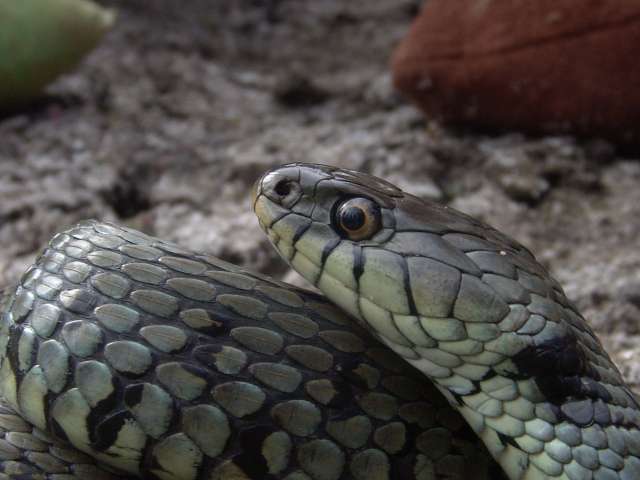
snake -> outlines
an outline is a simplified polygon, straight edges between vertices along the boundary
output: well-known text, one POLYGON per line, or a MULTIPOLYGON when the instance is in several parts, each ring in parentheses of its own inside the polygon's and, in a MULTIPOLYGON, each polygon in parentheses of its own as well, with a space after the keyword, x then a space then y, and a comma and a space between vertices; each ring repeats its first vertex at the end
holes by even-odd
POLYGON ((253 189, 253 207, 272 244, 291 267, 392 350, 428 377, 466 420, 510 479, 640 480, 640 405, 594 332, 557 282, 526 247, 490 226, 452 208, 411 195, 380 178, 346 169, 312 164, 290 164, 265 173, 253 189))
POLYGON ((452 209, 410 195, 383 180, 363 173, 313 164, 291 164, 267 172, 253 187, 252 204, 261 226, 281 256, 323 294, 317 294, 113 223, 87 221, 56 235, 15 286, 4 291, 0 307, 0 478, 65 480, 145 478, 167 480, 324 480, 545 479, 640 479, 638 402, 588 325, 559 285, 523 246, 485 224, 452 209))
POLYGON ((505 478, 476 435, 427 379, 321 296, 125 227, 105 222, 86 221, 56 235, 14 287, 5 290, 0 307, 0 479, 49 480, 118 480, 138 478, 169 480, 383 480, 387 479, 448 480, 505 478))

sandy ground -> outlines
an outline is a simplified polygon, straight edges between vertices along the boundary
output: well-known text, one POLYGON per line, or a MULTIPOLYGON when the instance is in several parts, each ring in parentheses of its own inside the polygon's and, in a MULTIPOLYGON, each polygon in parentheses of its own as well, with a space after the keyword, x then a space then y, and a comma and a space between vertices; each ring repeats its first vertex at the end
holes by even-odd
POLYGON ((421 196, 439 199, 485 220, 528 245, 553 272, 598 331, 628 379, 638 388, 640 379, 640 161, 602 141, 557 137, 530 138, 514 132, 491 136, 445 130, 424 117, 392 91, 388 69, 388 56, 416 13, 420 2, 404 0, 294 0, 232 1, 125 0, 108 3, 120 11, 117 27, 77 71, 56 83, 38 106, 0 121, 0 288, 14 281, 53 233, 87 217, 113 220, 296 282, 268 245, 249 210, 249 187, 266 168, 295 160, 335 164, 378 174, 421 196))

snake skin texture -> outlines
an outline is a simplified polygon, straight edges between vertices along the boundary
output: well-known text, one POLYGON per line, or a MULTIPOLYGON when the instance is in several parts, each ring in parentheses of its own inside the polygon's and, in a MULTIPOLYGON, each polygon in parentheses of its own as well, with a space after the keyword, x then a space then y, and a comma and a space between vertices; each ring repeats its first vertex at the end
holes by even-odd
POLYGON ((93 458, 54 438, 43 431, 34 427, 28 423, 4 401, 0 400, 0 456, 2 460, 0 464, 0 480, 7 480, 76 480, 80 479, 93 480, 120 480, 132 478, 118 475, 97 464, 93 458))
POLYGON ((196 254, 133 230, 106 223, 86 222, 56 236, 14 289, 8 290, 0 307, 0 386, 6 403, 0 411, 0 478, 49 479, 109 479, 128 475, 160 480, 274 480, 501 479, 500 469, 465 422, 429 381, 319 296, 244 270, 209 256, 196 254), (93 458, 107 467, 95 466, 93 458))
POLYGON ((514 480, 556 478, 576 480, 640 480, 640 405, 584 318, 565 295, 561 287, 523 246, 487 225, 454 210, 407 194, 385 181, 365 174, 321 165, 293 164, 268 172, 254 187, 254 209, 269 238, 289 264, 345 311, 349 312, 398 354, 431 378, 477 433, 509 477, 514 480))

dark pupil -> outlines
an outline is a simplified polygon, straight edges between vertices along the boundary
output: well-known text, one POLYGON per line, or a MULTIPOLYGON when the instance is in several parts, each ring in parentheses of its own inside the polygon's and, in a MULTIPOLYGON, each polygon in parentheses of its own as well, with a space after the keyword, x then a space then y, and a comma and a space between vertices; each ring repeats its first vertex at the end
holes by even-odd
POLYGON ((366 217, 364 212, 361 208, 357 207, 348 207, 342 214, 341 222, 343 227, 348 230, 352 231, 360 229, 365 223, 366 217))

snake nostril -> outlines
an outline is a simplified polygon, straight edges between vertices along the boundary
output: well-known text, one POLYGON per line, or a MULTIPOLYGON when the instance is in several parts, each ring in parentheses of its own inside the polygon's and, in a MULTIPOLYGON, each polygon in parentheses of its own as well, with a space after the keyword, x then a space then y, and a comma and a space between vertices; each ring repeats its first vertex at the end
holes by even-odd
POLYGON ((284 179, 278 182, 274 187, 274 192, 281 197, 285 197, 289 195, 290 194, 292 189, 291 184, 288 180, 284 179))

